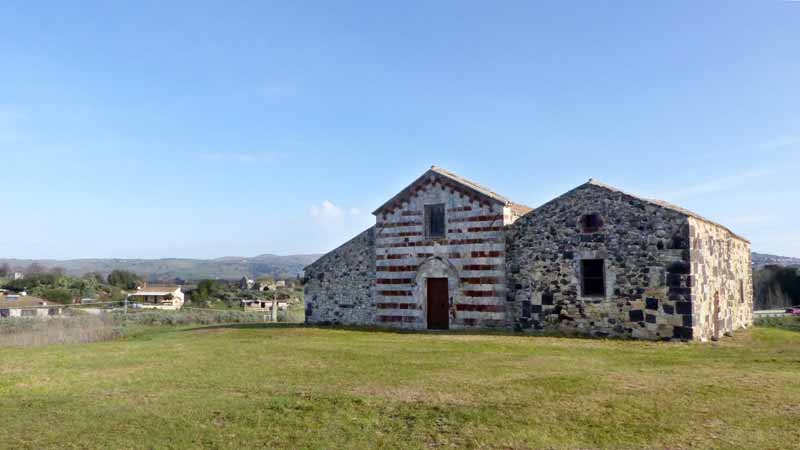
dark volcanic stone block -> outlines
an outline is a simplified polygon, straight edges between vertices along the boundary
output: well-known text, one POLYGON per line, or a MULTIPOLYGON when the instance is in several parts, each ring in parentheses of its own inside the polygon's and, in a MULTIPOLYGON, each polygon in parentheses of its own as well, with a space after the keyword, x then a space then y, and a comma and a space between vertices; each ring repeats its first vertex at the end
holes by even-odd
POLYGON ((630 310, 629 315, 630 321, 635 322, 640 322, 644 320, 644 312, 641 310, 630 310))
POLYGON ((689 243, 688 239, 685 238, 681 236, 673 236, 672 241, 672 248, 675 249, 688 249, 689 243))
POLYGON ((670 305, 664 304, 663 306, 663 310, 665 314, 670 314, 670 315, 674 313, 674 307, 670 305))
POLYGON ((668 273, 681 274, 689 274, 691 271, 691 267, 689 263, 683 261, 679 261, 671 264, 667 269, 668 273))
POLYGON ((667 276, 667 285, 672 288, 680 288, 682 285, 683 280, 683 276, 680 274, 672 273, 668 273, 667 276))
POLYGON ((692 328, 688 327, 673 327, 673 338, 678 339, 691 340, 693 337, 693 332, 692 328))
POLYGON ((654 298, 647 298, 646 301, 646 309, 653 310, 657 310, 659 302, 658 299, 654 298))
POLYGON ((531 302, 529 301, 523 301, 522 304, 522 317, 525 318, 530 318, 531 314, 531 302))
POLYGON ((675 306, 677 314, 687 315, 691 315, 692 313, 692 304, 689 302, 677 302, 675 306))
POLYGON ((646 317, 646 322, 649 323, 656 323, 656 317, 655 315, 647 314, 646 317))
POLYGON ((669 294, 675 294, 680 295, 687 296, 691 295, 691 288, 687 288, 671 287, 669 290, 669 294))

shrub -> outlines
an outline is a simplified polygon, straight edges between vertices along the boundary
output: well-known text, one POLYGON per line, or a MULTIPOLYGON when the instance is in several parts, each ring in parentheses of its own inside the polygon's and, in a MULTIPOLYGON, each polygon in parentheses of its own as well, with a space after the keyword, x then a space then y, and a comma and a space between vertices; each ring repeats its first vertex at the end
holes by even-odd
POLYGON ((787 316, 783 317, 769 317, 756 319, 754 323, 756 326, 778 328, 787 330, 800 332, 800 317, 796 316, 787 316))
POLYGON ((62 288, 49 288, 41 291, 41 297, 52 302, 63 304, 68 304, 72 302, 73 296, 72 292, 68 289, 62 288))
POLYGON ((128 271, 120 270, 114 270, 108 275, 107 280, 108 284, 119 288, 131 290, 142 284, 143 280, 136 274, 128 271))

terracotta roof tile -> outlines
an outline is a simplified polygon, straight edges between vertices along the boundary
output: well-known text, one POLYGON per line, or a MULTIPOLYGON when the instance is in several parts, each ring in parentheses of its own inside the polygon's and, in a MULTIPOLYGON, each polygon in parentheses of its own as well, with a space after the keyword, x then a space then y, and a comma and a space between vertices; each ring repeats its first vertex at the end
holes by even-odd
POLYGON ((48 306, 64 306, 53 302, 50 302, 40 298, 32 296, 20 296, 18 300, 10 300, 5 296, 0 296, 0 308, 18 308, 25 307, 48 306))

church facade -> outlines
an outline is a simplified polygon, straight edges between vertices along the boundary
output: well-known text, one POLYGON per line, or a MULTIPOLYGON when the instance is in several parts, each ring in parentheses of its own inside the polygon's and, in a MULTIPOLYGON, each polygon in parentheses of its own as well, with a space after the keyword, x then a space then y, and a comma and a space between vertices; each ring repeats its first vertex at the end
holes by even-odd
POLYGON ((592 180, 534 210, 510 200, 482 186, 435 166, 375 211, 376 224, 305 269, 306 323, 380 326, 420 330, 502 328, 528 332, 543 331, 648 339, 710 340, 752 324, 753 301, 749 242, 722 226, 677 206, 634 196, 592 180))

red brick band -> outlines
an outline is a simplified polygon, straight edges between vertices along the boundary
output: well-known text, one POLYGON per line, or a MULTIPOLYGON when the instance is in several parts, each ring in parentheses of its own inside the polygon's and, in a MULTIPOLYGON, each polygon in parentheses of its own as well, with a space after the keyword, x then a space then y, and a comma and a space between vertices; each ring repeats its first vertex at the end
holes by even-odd
POLYGON ((415 272, 419 266, 413 265, 402 265, 400 266, 377 266, 376 269, 377 272, 415 272))
POLYGON ((413 279, 378 279, 376 284, 383 285, 409 284, 413 283, 413 279))
POLYGON ((497 292, 493 290, 483 291, 467 290, 463 292, 464 296, 469 297, 497 297, 499 296, 497 292))
POLYGON ((378 294, 384 296, 413 296, 413 293, 411 291, 403 290, 387 290, 383 291, 378 291, 378 294))
POLYGON ((378 321, 383 322, 405 322, 407 323, 416 321, 416 318, 412 316, 392 316, 382 315, 377 317, 378 321))
POLYGON ((503 305, 477 304, 479 305, 467 304, 457 304, 455 308, 459 311, 464 311, 487 312, 505 312, 505 306, 503 305))
POLYGON ((463 218, 452 219, 448 220, 448 223, 456 223, 473 222, 490 221, 501 220, 504 218, 503 215, 478 215, 480 216, 475 216, 463 218))
POLYGON ((461 278, 461 282, 465 284, 487 284, 492 285, 499 284, 503 284, 503 282, 500 278, 494 277, 471 277, 469 278, 461 278))
POLYGON ((461 270, 470 271, 488 271, 497 270, 499 266, 495 265, 482 265, 479 264, 475 265, 464 265, 461 270))
POLYGON ((378 309, 402 309, 400 310, 416 309, 417 304, 413 303, 380 303, 376 305, 378 309))
POLYGON ((495 258, 504 256, 504 252, 500 251, 474 251, 470 253, 473 258, 495 258))

